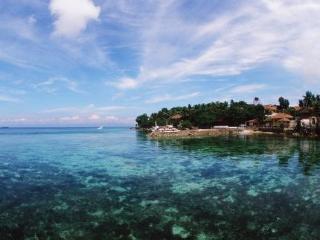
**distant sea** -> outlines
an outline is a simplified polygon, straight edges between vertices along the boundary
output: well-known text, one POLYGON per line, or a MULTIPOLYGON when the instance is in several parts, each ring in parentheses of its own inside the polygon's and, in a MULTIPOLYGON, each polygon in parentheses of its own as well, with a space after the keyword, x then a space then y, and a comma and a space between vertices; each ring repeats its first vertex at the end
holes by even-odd
POLYGON ((313 240, 320 239, 320 142, 312 140, 288 139, 273 137, 228 137, 176 140, 150 140, 143 133, 125 128, 107 128, 100 130, 93 128, 10 128, 0 130, 0 240, 49 239, 75 239, 92 240, 135 239, 158 240, 170 239, 223 240, 278 239, 282 240, 304 239, 313 240))

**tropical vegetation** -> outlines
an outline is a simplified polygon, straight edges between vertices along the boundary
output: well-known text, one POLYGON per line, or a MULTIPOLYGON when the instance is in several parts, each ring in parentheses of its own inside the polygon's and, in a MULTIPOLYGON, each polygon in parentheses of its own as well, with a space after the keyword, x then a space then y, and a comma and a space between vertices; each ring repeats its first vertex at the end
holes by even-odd
POLYGON ((305 95, 304 94, 303 99, 299 100, 299 106, 306 111, 308 111, 314 115, 316 116, 320 116, 320 95, 318 94, 316 95, 311 92, 312 91, 307 91, 305 95))
MULTIPOLYGON (((271 113, 260 103, 259 97, 254 98, 254 104, 249 104, 243 101, 234 102, 232 99, 230 103, 226 102, 213 102, 205 104, 188 105, 183 107, 163 108, 159 111, 149 115, 145 113, 136 118, 137 126, 141 128, 150 128, 156 124, 160 126, 170 124, 182 128, 181 129, 194 127, 203 128, 210 128, 217 125, 239 126, 249 120, 255 119, 260 122, 264 121, 266 115, 271 113)), ((295 117, 300 117, 307 114, 319 117, 320 115, 320 95, 316 95, 309 91, 308 90, 300 101, 299 99, 299 106, 295 107, 290 107, 289 100, 282 97, 278 98, 279 103, 277 106, 277 111, 287 113, 295 117)))
POLYGON ((198 104, 191 106, 190 104, 185 107, 174 107, 170 109, 164 108, 159 111, 148 116, 146 113, 141 115, 136 118, 137 125, 142 128, 150 128, 156 124, 160 126, 168 124, 172 124, 176 126, 180 125, 181 128, 199 127, 200 128, 209 128, 215 125, 221 125, 238 126, 248 120, 255 119, 263 120, 265 113, 264 107, 259 104, 257 105, 249 104, 243 101, 236 102, 234 101, 229 102, 213 102, 205 104, 198 104), (174 119, 171 117, 179 115, 179 119, 174 119))

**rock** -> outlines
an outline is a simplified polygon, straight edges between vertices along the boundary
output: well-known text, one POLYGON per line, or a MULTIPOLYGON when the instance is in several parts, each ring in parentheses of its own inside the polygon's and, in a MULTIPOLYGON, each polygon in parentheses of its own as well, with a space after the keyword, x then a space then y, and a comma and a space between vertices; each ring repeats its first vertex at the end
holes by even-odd
POLYGON ((182 226, 177 225, 173 225, 172 230, 173 235, 179 236, 183 239, 185 239, 189 237, 190 233, 185 230, 182 226))

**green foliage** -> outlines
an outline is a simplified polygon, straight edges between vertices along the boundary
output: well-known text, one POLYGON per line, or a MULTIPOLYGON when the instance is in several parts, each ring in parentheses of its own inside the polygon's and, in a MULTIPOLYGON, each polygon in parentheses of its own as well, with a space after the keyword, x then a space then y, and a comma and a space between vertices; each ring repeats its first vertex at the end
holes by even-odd
POLYGON ((250 105, 243 101, 238 102, 234 102, 232 101, 228 110, 227 115, 227 124, 233 126, 239 126, 239 125, 244 123, 249 120, 253 119, 257 119, 261 122, 263 121, 265 114, 264 107, 261 105, 250 105))
POLYGON ((298 116, 298 111, 293 107, 288 107, 290 108, 286 109, 285 113, 286 111, 286 113, 291 115, 295 117, 298 116))
POLYGON ((184 129, 191 129, 192 127, 192 123, 188 120, 182 120, 179 125, 179 128, 184 129))
POLYGON ((282 97, 280 97, 278 101, 279 101, 279 110, 284 111, 282 110, 286 110, 288 109, 290 104, 288 99, 286 99, 282 97))
MULTIPOLYGON (((264 120, 266 114, 271 114, 267 112, 261 104, 249 104, 243 101, 236 102, 232 100, 229 102, 213 102, 205 104, 197 104, 192 106, 190 105, 183 107, 174 107, 170 109, 164 108, 156 113, 152 113, 149 118, 148 114, 143 114, 137 117, 136 121, 138 126, 142 128, 149 128, 155 125, 155 123, 160 126, 171 124, 185 128, 197 127, 200 128, 210 128, 216 125, 238 126, 249 120, 256 119, 262 123, 264 120), (177 114, 182 115, 181 119, 172 119, 170 118, 177 114)), ((296 117, 309 116, 311 115, 320 116, 320 95, 315 95, 308 90, 305 95, 299 102, 300 110, 293 107, 289 107, 289 100, 282 97, 279 98, 279 105, 277 109, 296 117)))
POLYGON ((320 95, 314 95, 311 91, 307 91, 303 97, 303 99, 299 100, 299 106, 308 110, 313 114, 317 116, 320 116, 320 95))
POLYGON ((145 114, 147 113, 143 114, 137 117, 136 120, 138 126, 142 128, 149 128, 153 125, 152 124, 147 114, 145 114))
POLYGON ((170 119, 170 117, 176 114, 180 114, 182 118, 179 122, 181 127, 183 124, 185 128, 189 128, 192 126, 202 128, 208 128, 212 127, 216 125, 221 125, 238 126, 248 120, 257 119, 262 122, 265 114, 263 105, 256 105, 248 104, 243 101, 237 102, 231 101, 231 103, 225 102, 213 102, 206 104, 199 104, 192 106, 190 104, 186 107, 175 107, 170 109, 164 108, 156 113, 152 113, 149 117, 144 114, 137 118, 137 123, 139 127, 153 126, 155 122, 159 125, 172 124, 178 125, 176 121, 170 119))

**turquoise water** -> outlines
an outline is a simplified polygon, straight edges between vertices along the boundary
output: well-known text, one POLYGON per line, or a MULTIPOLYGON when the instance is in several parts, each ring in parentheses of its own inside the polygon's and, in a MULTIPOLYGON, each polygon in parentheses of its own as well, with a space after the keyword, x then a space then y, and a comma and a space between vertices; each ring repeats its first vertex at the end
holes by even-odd
POLYGON ((233 137, 179 140, 151 141, 141 133, 124 128, 111 128, 101 131, 91 128, 73 128, 71 129, 0 129, 0 239, 69 239, 108 239, 195 239, 199 240, 216 239, 226 240, 271 239, 307 239, 313 240, 320 239, 320 141, 273 138, 233 137))

